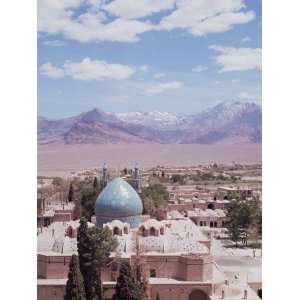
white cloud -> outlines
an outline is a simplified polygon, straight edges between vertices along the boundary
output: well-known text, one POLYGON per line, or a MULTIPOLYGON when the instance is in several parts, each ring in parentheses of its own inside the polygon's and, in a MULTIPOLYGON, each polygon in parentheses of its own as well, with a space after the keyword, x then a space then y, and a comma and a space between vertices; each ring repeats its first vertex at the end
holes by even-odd
POLYGON ((252 99, 253 101, 254 96, 246 92, 242 92, 238 94, 238 97, 241 99, 249 100, 252 99))
POLYGON ((238 78, 234 78, 230 81, 232 81, 232 83, 236 83, 240 82, 240 79, 238 78))
POLYGON ((151 86, 145 89, 144 92, 145 95, 150 96, 157 95, 171 90, 175 90, 183 86, 182 82, 176 81, 172 81, 174 82, 167 82, 154 85, 151 86))
POLYGON ((48 62, 39 67, 39 71, 42 72, 40 73, 48 77, 55 79, 63 78, 65 75, 64 70, 60 68, 53 66, 52 63, 48 62))
POLYGON ((146 65, 142 65, 140 68, 141 71, 143 72, 147 72, 148 70, 148 66, 146 65))
POLYGON ((72 62, 68 61, 60 68, 54 66, 50 63, 46 63, 39 68, 40 72, 45 75, 52 78, 61 78, 65 76, 68 76, 76 80, 99 80, 108 79, 121 80, 129 78, 134 72, 132 68, 126 65, 116 64, 110 64, 105 61, 97 60, 92 60, 88 57, 79 62, 72 62))
POLYGON ((241 43, 245 43, 248 42, 252 40, 251 37, 247 36, 245 37, 241 40, 241 43))
POLYGON ((209 47, 219 53, 221 53, 213 58, 223 68, 218 72, 239 71, 243 71, 256 69, 261 70, 261 48, 240 48, 226 47, 215 45, 209 47))
POLYGON ((246 7, 243 0, 201 0, 203 1, 195 0, 177 0, 177 9, 169 15, 163 18, 160 24, 162 29, 170 30, 178 28, 186 28, 192 35, 201 36, 211 33, 225 32, 233 28, 234 25, 241 24, 249 22, 255 18, 255 15, 253 11, 240 11, 246 7))
POLYGON ((102 41, 135 42, 139 40, 139 36, 147 31, 162 30, 185 29, 190 33, 196 36, 202 36, 207 34, 227 31, 231 29, 236 25, 249 22, 255 18, 254 11, 247 11, 243 0, 163 0, 116 0, 109 2, 102 0, 38 0, 38 31, 51 35, 55 35, 62 34, 65 38, 75 40, 81 42, 102 41), (159 12, 163 12, 164 16, 154 24, 150 21, 149 16, 159 12))
POLYGON ((168 10, 173 8, 176 0, 119 0, 115 0, 103 6, 102 9, 103 9, 116 16, 127 18, 138 18, 143 17, 162 11, 168 10))
POLYGON ((199 65, 195 67, 191 70, 194 72, 202 72, 207 70, 209 68, 207 66, 199 65))
POLYGON ((66 46, 67 44, 66 42, 59 40, 47 40, 42 43, 47 46, 59 47, 66 46))
POLYGON ((156 79, 159 79, 164 77, 167 75, 165 73, 161 72, 159 73, 157 73, 152 76, 156 79))
MULTIPOLYGON (((68 38, 82 42, 99 41, 108 41, 131 42, 138 40, 138 35, 144 32, 151 30, 153 26, 148 22, 143 22, 136 20, 131 20, 119 18, 115 19, 111 22, 107 22, 107 16, 97 5, 97 1, 75 0, 38 0, 38 31, 54 35, 61 34, 68 38)), ((99 2, 98 5, 104 5, 99 2)))

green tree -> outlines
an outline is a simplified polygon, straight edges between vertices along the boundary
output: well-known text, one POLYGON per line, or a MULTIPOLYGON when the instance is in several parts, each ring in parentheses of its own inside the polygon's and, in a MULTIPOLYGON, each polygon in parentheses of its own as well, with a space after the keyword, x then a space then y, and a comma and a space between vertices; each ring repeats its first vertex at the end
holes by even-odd
POLYGON ((235 242, 236 248, 238 245, 238 243, 241 239, 242 235, 242 231, 239 225, 240 224, 238 224, 234 222, 230 222, 227 226, 228 232, 229 230, 231 240, 234 242, 235 242))
POLYGON ((158 292, 156 295, 156 300, 160 300, 160 296, 158 292))
POLYGON ((103 291, 101 277, 101 270, 107 262, 109 258, 110 252, 114 250, 117 245, 116 240, 112 236, 111 232, 106 228, 105 229, 94 226, 88 229, 86 218, 82 218, 80 222, 80 226, 78 232, 77 241, 78 239, 78 250, 80 265, 80 269, 82 274, 84 278, 84 282, 86 295, 86 300, 98 300, 103 299, 103 291))
POLYGON ((243 237, 245 241, 246 247, 247 245, 249 233, 253 225, 256 221, 256 209, 252 203, 248 203, 243 201, 235 201, 231 202, 227 209, 227 219, 226 226, 229 231, 232 240, 236 243, 236 247, 239 240, 243 237))
POLYGON ((137 281, 133 275, 133 273, 129 264, 127 263, 122 263, 120 269, 119 275, 117 279, 116 289, 115 294, 113 299, 122 300, 142 300, 143 295, 143 291, 140 282, 137 281))
POLYGON ((95 178, 94 176, 93 187, 96 191, 97 190, 99 189, 99 184, 96 176, 95 178))
POLYGON ((54 177, 52 181, 52 185, 56 186, 57 187, 62 187, 64 183, 64 182, 63 178, 59 177, 54 177))
POLYGON ((117 241, 113 237, 109 229, 107 228, 100 228, 95 226, 88 229, 89 242, 91 249, 90 255, 91 261, 91 273, 96 275, 97 283, 97 290, 96 292, 99 298, 99 300, 103 298, 103 290, 101 276, 101 271, 108 261, 110 253, 117 247, 117 241))
POLYGON ((143 202, 144 213, 148 213, 151 214, 156 211, 155 210, 159 208, 164 207, 167 205, 169 198, 169 194, 165 186, 161 184, 152 184, 154 185, 149 185, 149 186, 142 189, 141 197, 143 202))
POLYGON ((91 187, 87 187, 82 191, 81 202, 80 200, 81 210, 82 216, 85 216, 89 221, 91 217, 91 216, 95 214, 95 203, 99 193, 95 189, 91 187))
POLYGON ((67 300, 84 300, 86 299, 85 295, 85 291, 83 279, 79 266, 78 258, 76 255, 72 255, 69 267, 68 279, 66 285, 66 289, 64 299, 67 300))
POLYGON ((90 220, 91 216, 95 214, 95 203, 98 196, 101 190, 98 181, 96 177, 89 177, 82 180, 74 179, 72 183, 74 191, 81 191, 74 194, 74 204, 75 202, 74 215, 75 217, 79 218, 83 216, 90 220))
POLYGON ((68 196, 68 200, 69 202, 73 202, 74 200, 74 190, 73 185, 71 182, 69 189, 68 196))
POLYGON ((178 184, 183 185, 185 181, 185 177, 183 175, 177 174, 175 174, 171 176, 171 181, 174 183, 180 183, 178 184))
POLYGON ((87 263, 90 257, 89 258, 89 253, 91 250, 89 246, 88 239, 88 227, 87 220, 84 216, 80 220, 80 224, 77 235, 77 244, 79 259, 80 266, 80 270, 83 276, 85 289, 86 297, 88 299, 92 299, 92 287, 91 280, 87 263))

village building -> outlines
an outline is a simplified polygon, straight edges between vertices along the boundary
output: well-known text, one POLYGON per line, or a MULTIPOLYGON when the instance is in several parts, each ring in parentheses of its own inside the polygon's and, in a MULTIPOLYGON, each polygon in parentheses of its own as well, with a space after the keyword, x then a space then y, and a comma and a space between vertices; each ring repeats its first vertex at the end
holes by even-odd
MULTIPOLYGON (((128 261, 132 266, 139 261, 143 273, 148 280, 149 294, 150 299, 155 300, 158 293, 161 300, 177 299, 184 300, 248 299, 253 300, 261 299, 257 296, 258 289, 261 289, 261 282, 255 282, 255 286, 249 281, 245 282, 233 280, 216 263, 213 250, 213 238, 200 225, 201 220, 219 222, 224 215, 218 210, 199 210, 187 211, 188 215, 184 216, 181 212, 170 212, 167 219, 159 221, 142 215, 142 202, 137 192, 126 182, 121 178, 117 178, 107 183, 98 197, 95 205, 96 219, 93 218, 95 224, 89 222, 87 226, 99 226, 108 228, 119 242, 117 248, 110 256, 110 261, 102 271, 105 299, 112 299, 121 261, 128 261)), ((51 222, 38 236, 38 252, 37 256, 38 282, 38 300, 63 300, 71 256, 77 253, 77 232, 79 225, 79 220, 59 220, 51 222)))

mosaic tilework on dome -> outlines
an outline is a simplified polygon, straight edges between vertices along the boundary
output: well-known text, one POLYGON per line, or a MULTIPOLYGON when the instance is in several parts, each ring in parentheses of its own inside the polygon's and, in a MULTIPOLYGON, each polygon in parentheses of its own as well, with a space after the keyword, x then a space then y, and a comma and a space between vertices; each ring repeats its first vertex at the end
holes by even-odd
POLYGON ((95 208, 97 220, 97 224, 101 226, 105 223, 111 222, 115 219, 125 222, 129 223, 131 227, 137 227, 141 220, 140 216, 142 215, 143 207, 142 202, 139 196, 135 190, 126 181, 121 178, 116 178, 109 183, 103 190, 98 197, 96 201, 95 208))

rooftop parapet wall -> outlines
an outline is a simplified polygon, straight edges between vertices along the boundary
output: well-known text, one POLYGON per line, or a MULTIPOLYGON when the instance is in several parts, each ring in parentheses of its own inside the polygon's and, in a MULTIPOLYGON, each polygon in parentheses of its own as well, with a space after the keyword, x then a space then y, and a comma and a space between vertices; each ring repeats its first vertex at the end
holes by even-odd
POLYGON ((48 255, 38 254, 37 257, 37 272, 38 278, 53 278, 51 279, 67 278, 69 269, 69 264, 71 259, 71 255, 48 255))
POLYGON ((201 209, 207 209, 209 208, 209 204, 213 204, 215 210, 216 209, 222 209, 224 210, 228 204, 227 202, 223 201, 207 201, 202 203, 202 202, 193 201, 193 202, 182 203, 174 204, 168 204, 168 211, 177 210, 182 213, 188 210, 192 210, 196 208, 201 209))
MULTIPOLYGON (((150 300, 155 300, 158 292, 161 300, 167 300, 171 299, 184 300, 189 299, 189 295, 196 290, 200 290, 204 292, 210 296, 212 292, 212 283, 187 283, 178 281, 174 281, 166 278, 151 278, 149 281, 149 290, 150 300)), ((39 280, 37 288, 37 300, 63 300, 64 298, 66 280, 39 280)), ((108 282, 104 281, 103 283, 104 293, 105 299, 109 300, 113 297, 115 286, 115 282, 108 282)))
MULTIPOLYGON (((207 254, 207 255, 196 256, 170 255, 150 255, 142 256, 146 264, 146 273, 150 278, 150 270, 155 270, 156 276, 157 277, 178 279, 184 281, 208 281, 212 279, 212 275, 213 261, 211 255, 207 254)), ((38 278, 51 279, 67 278, 71 256, 66 255, 50 256, 38 254, 37 267, 38 278)), ((114 271, 109 264, 109 266, 103 270, 103 278, 106 280, 111 280, 114 271)), ((131 263, 135 262, 135 256, 131 256, 131 263)))

